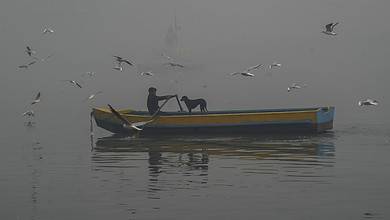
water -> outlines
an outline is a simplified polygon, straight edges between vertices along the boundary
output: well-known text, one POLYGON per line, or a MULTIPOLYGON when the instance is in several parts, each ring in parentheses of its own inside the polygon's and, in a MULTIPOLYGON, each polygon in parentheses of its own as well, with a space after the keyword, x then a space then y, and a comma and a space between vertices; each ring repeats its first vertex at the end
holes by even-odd
POLYGON ((390 167, 390 130, 387 125, 373 124, 340 125, 332 132, 320 135, 308 136, 249 136, 203 137, 199 138, 191 137, 132 138, 111 136, 98 129, 91 147, 88 132, 80 128, 73 131, 72 136, 60 135, 54 132, 42 135, 38 122, 36 127, 25 128, 22 135, 12 135, 1 139, 0 182, 0 219, 188 219, 372 219, 390 219, 390 179, 388 171, 390 167))

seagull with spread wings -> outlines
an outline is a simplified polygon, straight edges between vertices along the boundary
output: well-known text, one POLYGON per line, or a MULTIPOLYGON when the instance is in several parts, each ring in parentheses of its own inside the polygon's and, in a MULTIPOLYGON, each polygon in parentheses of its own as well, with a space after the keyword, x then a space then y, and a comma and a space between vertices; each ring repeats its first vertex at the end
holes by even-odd
POLYGON ((137 131, 142 131, 144 126, 154 121, 154 120, 153 116, 152 119, 147 121, 143 121, 131 123, 117 111, 109 104, 108 105, 112 113, 121 121, 124 128, 128 128, 133 129, 137 131))
POLYGON ((358 102, 358 105, 361 106, 378 106, 379 102, 377 100, 369 99, 364 99, 366 100, 362 100, 358 102))
POLYGON ((54 30, 50 28, 47 27, 43 29, 42 34, 50 34, 54 33, 54 30))
POLYGON ((229 74, 232 76, 241 75, 247 77, 254 77, 255 75, 249 72, 243 71, 245 72, 236 72, 229 74))
POLYGON ((27 69, 32 65, 36 63, 36 61, 33 61, 27 64, 25 64, 18 66, 18 67, 22 69, 27 69))
POLYGON ((29 46, 26 46, 26 50, 25 51, 28 55, 28 56, 32 57, 31 56, 36 53, 36 51, 32 50, 33 49, 29 46))
POLYGON ((174 62, 167 62, 166 65, 173 67, 185 68, 185 66, 181 64, 174 62))
POLYGON ((82 88, 81 84, 78 82, 74 80, 65 80, 63 81, 68 82, 75 86, 79 87, 77 88, 82 88))
POLYGON ((339 24, 338 22, 336 23, 330 23, 326 25, 325 26, 325 30, 322 31, 322 33, 329 35, 330 35, 334 36, 338 34, 334 32, 334 27, 339 24))
POLYGON ((41 98, 41 94, 39 91, 38 93, 33 101, 32 103, 31 101, 31 105, 33 105, 39 103, 41 101, 40 96, 41 98))
POLYGON ((133 62, 128 59, 122 58, 124 57, 116 56, 114 54, 113 58, 114 56, 115 60, 119 66, 123 63, 125 63, 131 66, 134 66, 134 62, 133 62))

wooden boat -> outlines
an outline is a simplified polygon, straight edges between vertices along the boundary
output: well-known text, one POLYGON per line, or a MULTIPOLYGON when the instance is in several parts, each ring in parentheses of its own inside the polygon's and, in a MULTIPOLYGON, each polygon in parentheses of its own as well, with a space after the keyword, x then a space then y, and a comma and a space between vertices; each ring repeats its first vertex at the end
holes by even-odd
MULTIPOLYGON (((302 108, 280 109, 256 110, 212 111, 205 113, 198 112, 190 114, 186 112, 163 112, 151 123, 146 125, 141 133, 145 135, 184 134, 253 134, 276 133, 319 133, 324 132, 333 128, 333 122, 335 107, 317 107, 315 108, 302 108)), ((102 128, 114 133, 127 133, 136 132, 124 127, 121 121, 111 113, 110 109, 102 108, 94 108, 92 113, 97 125, 102 128)), ((131 122, 146 121, 152 119, 148 112, 144 111, 124 110, 119 110, 121 115, 131 122)))

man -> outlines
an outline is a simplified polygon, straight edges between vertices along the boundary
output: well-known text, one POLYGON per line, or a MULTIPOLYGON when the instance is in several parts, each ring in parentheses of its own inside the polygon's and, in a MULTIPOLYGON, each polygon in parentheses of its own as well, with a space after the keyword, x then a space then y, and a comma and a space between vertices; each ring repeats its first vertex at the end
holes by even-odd
POLYGON ((156 94, 157 89, 153 87, 150 87, 148 90, 149 93, 147 101, 147 107, 150 114, 152 115, 156 112, 158 111, 159 107, 158 102, 162 100, 166 100, 176 96, 176 95, 158 96, 156 94))

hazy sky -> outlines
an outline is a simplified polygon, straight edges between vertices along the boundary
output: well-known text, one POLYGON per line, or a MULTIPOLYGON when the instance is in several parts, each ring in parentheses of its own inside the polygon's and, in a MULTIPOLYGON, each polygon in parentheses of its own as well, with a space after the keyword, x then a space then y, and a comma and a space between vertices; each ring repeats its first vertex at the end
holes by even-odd
MULTIPOLYGON (((21 113, 29 108, 28 104, 38 91, 42 92, 42 101, 36 110, 42 113, 39 117, 47 119, 61 115, 66 121, 67 115, 76 114, 75 118, 85 118, 91 106, 103 106, 109 103, 122 108, 146 109, 147 88, 152 85, 158 88, 160 94, 176 93, 194 98, 202 97, 208 100, 209 110, 226 109, 252 109, 286 107, 307 107, 327 105, 335 105, 339 121, 359 120, 388 121, 386 116, 389 109, 387 86, 389 81, 390 29, 390 1, 380 0, 244 0, 240 1, 226 0, 115 0, 111 1, 95 0, 33 0, 6 0, 0 2, 0 62, 1 66, 0 83, 0 101, 5 104, 0 111, 6 118, 2 126, 10 126, 21 113), (178 61, 186 64, 189 68, 178 72, 172 71, 161 65, 164 60, 160 55, 164 48, 164 38, 169 26, 173 22, 175 12, 179 23, 182 28, 179 33, 179 50, 178 61), (140 70, 153 70, 156 75, 151 78, 140 77, 131 67, 122 72, 113 71, 112 55, 119 55, 131 58, 140 65, 140 70), (273 72, 271 78, 263 71, 255 72, 256 78, 229 77, 229 73, 241 70, 259 63, 268 65, 274 61, 281 62, 282 68, 273 72), (29 70, 20 70, 16 67, 29 61, 24 51, 26 45, 32 46, 41 56, 55 54, 49 62, 35 65, 29 70), (369 97, 376 98, 381 102, 379 108, 363 110, 357 107, 357 100, 369 97), (334 37, 321 34, 322 26, 330 22, 340 22, 336 29, 339 35, 334 37), (308 88, 288 94, 285 88, 293 82, 308 83, 308 88), (60 80, 73 79, 84 81, 85 89, 76 89, 60 80), (81 101, 90 94, 100 90, 105 92, 90 105, 81 101), (42 36, 41 31, 45 26, 52 27, 56 32, 49 36, 42 36), (96 79, 85 79, 80 75, 87 71, 96 71, 96 79)), ((173 102, 168 107, 176 111, 177 105, 173 102)))

